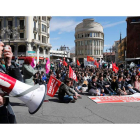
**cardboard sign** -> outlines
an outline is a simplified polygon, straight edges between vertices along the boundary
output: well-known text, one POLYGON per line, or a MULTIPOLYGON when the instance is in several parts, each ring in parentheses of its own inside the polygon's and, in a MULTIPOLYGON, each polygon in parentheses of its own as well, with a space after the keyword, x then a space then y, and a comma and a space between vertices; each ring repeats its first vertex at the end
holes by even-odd
POLYGON ((95 102, 100 104, 101 103, 119 103, 134 102, 140 102, 140 96, 131 96, 127 95, 129 96, 88 96, 89 98, 95 102))

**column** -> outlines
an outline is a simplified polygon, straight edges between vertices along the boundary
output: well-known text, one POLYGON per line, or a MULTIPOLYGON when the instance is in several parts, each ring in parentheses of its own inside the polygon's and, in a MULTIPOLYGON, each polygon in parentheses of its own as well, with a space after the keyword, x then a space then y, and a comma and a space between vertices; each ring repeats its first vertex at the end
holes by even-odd
POLYGON ((94 40, 92 40, 92 54, 94 57, 94 40))
POLYGON ((101 44, 101 40, 99 40, 100 42, 100 55, 102 55, 101 52, 102 49, 101 44))
POLYGON ((26 34, 25 38, 27 38, 27 41, 31 42, 34 37, 33 30, 33 16, 26 16, 25 19, 25 36, 26 34))
POLYGON ((18 58, 18 44, 14 44, 14 54, 15 58, 18 58))
POLYGON ((37 65, 39 61, 39 47, 41 46, 37 45, 37 65))
POLYGON ((46 47, 44 47, 43 52, 44 60, 44 64, 46 64, 46 47))

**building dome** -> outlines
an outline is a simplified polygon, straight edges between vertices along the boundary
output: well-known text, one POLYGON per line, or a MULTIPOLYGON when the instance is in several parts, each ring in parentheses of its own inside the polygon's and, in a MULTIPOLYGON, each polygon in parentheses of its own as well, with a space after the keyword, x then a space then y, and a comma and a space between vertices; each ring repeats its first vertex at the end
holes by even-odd
POLYGON ((75 32, 89 31, 95 31, 102 32, 103 34, 103 29, 102 25, 96 22, 94 22, 94 19, 84 19, 82 23, 78 24, 75 29, 75 32))
POLYGON ((94 21, 94 19, 90 19, 92 18, 88 19, 83 19, 83 22, 80 23, 76 26, 75 31, 75 52, 78 60, 79 58, 80 62, 82 62, 85 60, 83 59, 88 57, 86 56, 90 56, 95 58, 96 59, 102 59, 103 57, 103 51, 104 41, 104 37, 103 28, 101 24, 94 21))

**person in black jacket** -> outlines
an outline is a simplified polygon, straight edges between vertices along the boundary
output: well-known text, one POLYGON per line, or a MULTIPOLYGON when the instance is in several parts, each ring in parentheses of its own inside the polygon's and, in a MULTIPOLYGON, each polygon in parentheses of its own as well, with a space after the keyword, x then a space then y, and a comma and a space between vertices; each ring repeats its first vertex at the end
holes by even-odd
POLYGON ((71 83, 70 79, 66 79, 65 83, 67 84, 62 83, 60 87, 59 86, 58 98, 61 103, 66 103, 70 102, 74 103, 75 101, 74 97, 75 99, 76 97, 75 92, 74 91, 70 89, 71 83))
POLYGON ((88 93, 95 96, 106 95, 104 93, 104 89, 101 84, 97 83, 97 77, 95 75, 92 77, 92 81, 88 84, 88 90, 89 92, 88 93))
MULTIPOLYGON (((4 43, 0 41, 0 59, 2 58, 2 54, 4 54, 4 57, 6 65, 6 70, 5 70, 0 67, 0 72, 5 73, 20 81, 23 81, 18 65, 15 64, 17 63, 13 63, 11 62, 13 54, 10 46, 8 45, 6 45, 6 48, 8 49, 4 49, 4 43)), ((11 107, 9 102, 9 98, 2 94, 3 93, 1 89, 0 90, 0 123, 16 123, 16 119, 13 111, 11 107)))
POLYGON ((118 80, 116 82, 115 88, 118 95, 127 95, 128 93, 126 91, 123 80, 123 75, 119 75, 118 78, 118 80))
POLYGON ((110 83, 108 81, 104 81, 103 79, 103 75, 101 75, 100 74, 99 79, 97 82, 104 88, 105 93, 111 95, 115 95, 116 94, 111 87, 110 83))

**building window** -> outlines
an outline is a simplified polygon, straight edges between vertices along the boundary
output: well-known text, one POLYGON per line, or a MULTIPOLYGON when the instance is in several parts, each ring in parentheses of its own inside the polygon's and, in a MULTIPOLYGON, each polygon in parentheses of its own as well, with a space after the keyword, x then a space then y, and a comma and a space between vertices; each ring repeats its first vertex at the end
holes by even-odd
POLYGON ((84 41, 82 41, 82 47, 84 45, 84 41))
POLYGON ((46 21, 46 16, 42 16, 42 20, 46 21))
POLYGON ((34 39, 36 39, 36 34, 34 34, 34 39))
POLYGON ((24 20, 20 20, 20 29, 24 29, 24 20))
POLYGON ((92 40, 90 40, 90 45, 92 45, 92 40))
POLYGON ((42 43, 46 43, 46 37, 44 36, 42 36, 42 43))
POLYGON ((92 33, 90 33, 90 37, 92 37, 92 33))
POLYGON ((20 38, 24 38, 24 33, 20 33, 20 38))
POLYGON ((97 41, 97 47, 98 45, 98 39, 97 41))
POLYGON ((46 32, 46 25, 42 24, 42 31, 45 32, 46 32))
POLYGON ((135 22, 136 20, 137 19, 132 19, 132 22, 135 22))
POLYGON ((12 21, 8 21, 8 28, 11 29, 12 29, 13 23, 12 21))
POLYGON ((85 40, 85 45, 87 45, 87 40, 85 40))
POLYGON ((34 26, 36 29, 36 22, 34 20, 34 26))

